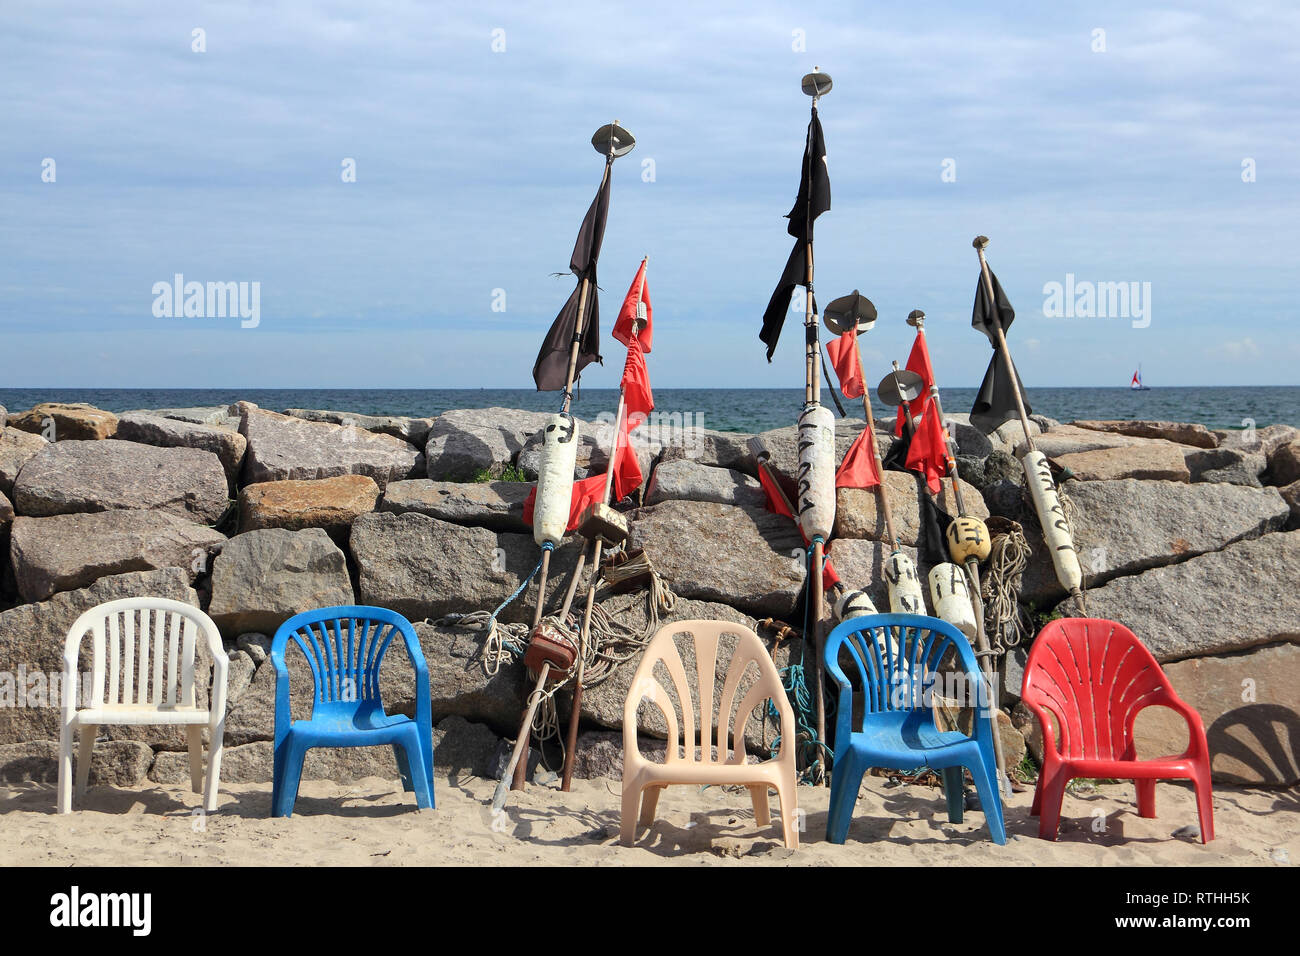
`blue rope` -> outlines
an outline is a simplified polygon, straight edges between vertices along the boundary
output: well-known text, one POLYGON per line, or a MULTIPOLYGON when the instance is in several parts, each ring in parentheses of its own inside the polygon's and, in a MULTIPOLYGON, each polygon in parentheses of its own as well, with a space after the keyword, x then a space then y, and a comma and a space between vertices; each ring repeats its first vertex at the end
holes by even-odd
MULTIPOLYGON (((523 593, 534 578, 540 571, 545 554, 554 550, 554 544, 548 540, 542 547, 542 555, 534 569, 521 583, 515 591, 491 613, 489 631, 500 613, 523 593)), ((502 645, 518 656, 522 656, 526 649, 503 637, 502 645)), ((542 596, 538 595, 541 601, 542 596)))
MULTIPOLYGON (((802 747, 806 762, 800 777, 802 782, 816 781, 823 770, 823 755, 834 756, 829 747, 818 737, 814 724, 814 710, 812 696, 807 685, 805 665, 806 653, 809 641, 809 608, 812 601, 805 595, 803 638, 799 663, 789 665, 779 671, 783 684, 795 715, 797 732, 806 740, 802 747)), ((818 536, 806 549, 806 586, 811 587, 812 577, 810 573, 818 536)), ((770 745, 770 756, 774 758, 779 754, 781 738, 779 734, 770 745)), ((779 724, 779 712, 773 702, 768 700, 768 716, 775 718, 779 724)), ((827 559, 823 554, 823 568, 827 559)))

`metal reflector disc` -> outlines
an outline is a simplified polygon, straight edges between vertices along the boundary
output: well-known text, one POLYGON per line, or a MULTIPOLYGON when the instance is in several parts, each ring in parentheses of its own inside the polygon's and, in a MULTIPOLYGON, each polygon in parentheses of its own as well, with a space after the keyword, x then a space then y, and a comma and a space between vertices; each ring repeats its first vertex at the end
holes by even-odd
POLYGON ((823 321, 828 330, 834 334, 841 335, 855 328, 859 334, 869 331, 874 325, 877 318, 877 310, 872 302, 855 289, 852 294, 835 299, 826 306, 823 315, 823 321))
POLYGON ((910 403, 920 397, 924 388, 924 382, 920 375, 909 370, 903 369, 896 372, 892 372, 883 378, 877 388, 877 394, 883 404, 890 406, 900 405, 905 401, 910 403))
POLYGON ((829 74, 817 70, 804 76, 801 85, 802 90, 806 95, 817 97, 828 93, 832 87, 832 80, 829 74))
POLYGON ((635 140, 631 133, 616 123, 601 126, 593 136, 591 142, 595 150, 603 156, 610 156, 612 144, 612 155, 617 158, 628 153, 635 147, 635 140))

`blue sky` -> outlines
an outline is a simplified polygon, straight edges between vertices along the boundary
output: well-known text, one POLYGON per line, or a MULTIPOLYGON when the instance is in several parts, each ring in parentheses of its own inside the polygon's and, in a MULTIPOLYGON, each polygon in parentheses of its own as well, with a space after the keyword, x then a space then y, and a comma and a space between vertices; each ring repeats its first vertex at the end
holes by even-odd
POLYGON ((607 329, 641 256, 648 254, 657 328, 650 373, 660 386, 797 386, 803 379, 798 317, 791 318, 771 366, 757 337, 763 310, 790 248, 783 218, 796 192, 808 103, 798 79, 818 64, 836 84, 821 104, 834 202, 817 229, 817 286, 822 302, 858 287, 882 313, 864 345, 870 380, 906 355, 912 335, 902 318, 923 308, 940 384, 977 385, 989 351, 968 320, 978 269, 970 238, 990 235, 989 259, 1019 313, 1011 344, 1027 385, 1123 385, 1139 361, 1149 384, 1300 384, 1300 338, 1294 330, 1300 212, 1297 89, 1300 9, 1283 3, 1188 4, 1140 9, 1130 4, 734 4, 164 3, 11 3, 0 9, 0 210, 0 386, 527 386, 540 338, 573 286, 561 272, 602 168, 588 141, 596 127, 617 118, 638 137, 637 150, 617 162, 601 271, 607 364, 587 371, 587 386, 615 385, 623 362, 607 329), (235 318, 155 318, 152 287, 179 272, 188 280, 261 283, 261 324, 245 330, 235 318), (1075 280, 1151 283, 1150 326, 1135 329, 1128 318, 1046 318, 1044 284, 1075 280), (343 159, 356 160, 356 183, 341 181, 343 159), (492 312, 493 290, 506 290, 506 312, 492 312), (194 28, 205 30, 206 52, 192 51, 194 28), (55 182, 41 182, 44 159, 55 160, 55 182), (955 160, 956 181, 941 182, 945 159, 955 160), (1244 159, 1254 160, 1256 182, 1242 182, 1244 159))

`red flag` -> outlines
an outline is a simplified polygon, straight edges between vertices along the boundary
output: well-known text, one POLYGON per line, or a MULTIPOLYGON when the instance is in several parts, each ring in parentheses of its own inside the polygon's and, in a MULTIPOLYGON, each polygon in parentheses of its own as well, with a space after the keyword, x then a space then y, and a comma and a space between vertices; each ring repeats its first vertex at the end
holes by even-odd
POLYGON ((868 429, 864 428, 849 448, 836 474, 836 487, 859 488, 868 488, 880 484, 881 478, 877 469, 868 429))
POLYGON ((644 356, 640 349, 629 346, 621 385, 628 416, 635 416, 637 424, 647 414, 654 409, 654 400, 651 390, 648 372, 644 356))
MULTIPOLYGON (((928 407, 931 400, 930 395, 935 381, 924 333, 918 330, 915 340, 906 365, 907 370, 917 373, 923 379, 923 389, 921 397, 912 404, 913 417, 923 414, 928 407)), ((902 437, 905 414, 904 407, 899 405, 894 434, 902 437)))
POLYGON ((648 353, 652 351, 652 309, 646 281, 646 260, 643 259, 640 267, 626 296, 612 332, 614 338, 631 348, 634 342, 638 344, 641 351, 648 353), (634 330, 638 301, 645 303, 646 311, 646 326, 638 332, 634 330))
POLYGON ((865 387, 857 344, 857 332, 854 328, 835 339, 827 342, 826 349, 841 385, 841 390, 845 397, 852 399, 862 397, 865 393, 865 387))
POLYGON ((931 401, 917 426, 909 447, 905 463, 906 468, 924 475, 930 492, 937 493, 941 490, 941 480, 948 472, 948 450, 946 440, 946 431, 931 401))
MULTIPOLYGON (((617 432, 610 468, 614 471, 612 501, 618 502, 640 486, 643 476, 637 456, 631 446, 629 436, 629 419, 626 414, 617 432)), ((603 502, 607 472, 573 482, 570 515, 566 530, 571 531, 575 529, 583 512, 592 504, 603 502)), ((523 505, 523 517, 526 524, 532 525, 536 494, 535 483, 523 505)))

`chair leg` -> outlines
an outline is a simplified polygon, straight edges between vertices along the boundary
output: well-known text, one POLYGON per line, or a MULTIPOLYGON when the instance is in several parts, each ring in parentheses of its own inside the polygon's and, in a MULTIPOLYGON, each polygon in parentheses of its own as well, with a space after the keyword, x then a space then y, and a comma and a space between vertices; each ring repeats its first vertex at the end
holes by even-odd
POLYGON ((1208 765, 1197 766, 1198 775, 1192 780, 1196 796, 1198 815, 1198 821, 1200 826, 1202 843, 1207 843, 1214 839, 1214 829, 1211 774, 1208 765))
POLYGON ((797 787, 792 788, 789 784, 781 783, 776 786, 784 840, 785 846, 790 849, 799 849, 799 830, 798 823, 799 815, 797 805, 797 787))
POLYGON ((1152 778, 1147 779, 1136 779, 1135 782, 1139 815, 1145 818, 1156 818, 1155 795, 1156 780, 1152 778))
POLYGON ((57 800, 57 813, 64 814, 71 812, 72 796, 72 742, 73 728, 72 724, 64 723, 61 729, 60 736, 57 800))
POLYGON ((1031 816, 1038 816, 1041 812, 1041 808, 1043 787, 1043 783, 1045 776, 1045 771, 1040 769, 1035 785, 1034 793, 1030 812, 1031 816))
POLYGON ((221 762, 223 754, 224 740, 224 721, 220 721, 215 727, 210 727, 210 738, 207 770, 204 793, 204 808, 206 813, 214 813, 217 809, 217 804, 221 762))
POLYGON ((660 786, 649 786, 643 792, 641 810, 639 817, 640 824, 648 827, 653 825, 659 797, 664 787, 660 786))
POLYGON ((864 760, 857 751, 850 749, 833 766, 830 802, 828 811, 826 837, 829 843, 843 844, 846 840, 861 781, 866 769, 864 760))
POLYGON ((964 818, 964 809, 963 770, 961 766, 943 768, 942 773, 943 787, 947 805, 949 823, 962 823, 964 818))
POLYGON ((632 846, 635 840, 641 791, 639 787, 624 780, 622 798, 621 827, 620 841, 625 846, 632 846))
POLYGON ((283 756, 277 751, 276 758, 280 765, 276 769, 276 778, 278 786, 273 784, 273 796, 272 817, 291 817, 295 805, 307 749, 287 742, 281 746, 284 750, 283 756))
POLYGON ((424 764, 423 753, 417 740, 414 744, 402 746, 408 767, 407 777, 410 781, 409 789, 414 791, 418 809, 433 809, 432 790, 428 783, 429 776, 424 764))
POLYGON ((202 726, 190 724, 187 728, 187 739, 189 758, 192 791, 196 793, 203 792, 202 726))
POLYGON ((79 800, 84 797, 87 788, 90 768, 93 754, 93 748, 99 725, 88 724, 80 726, 79 747, 76 769, 76 795, 79 800))
POLYGON ((404 791, 411 792, 415 790, 415 786, 412 773, 412 763, 404 746, 400 744, 393 744, 392 748, 404 791))
POLYGON ((1001 798, 996 777, 996 766, 991 767, 981 761, 970 768, 991 838, 999 845, 1006 845, 1006 835, 1001 798))
POLYGON ((749 786, 754 812, 756 826, 763 827, 770 825, 771 821, 768 786, 764 785, 749 786))
POLYGON ((1058 836, 1060 817, 1065 788, 1070 778, 1066 773, 1058 770, 1052 774, 1050 778, 1044 777, 1041 782, 1042 790, 1040 809, 1040 819, 1039 836, 1043 839, 1055 841, 1058 836))

